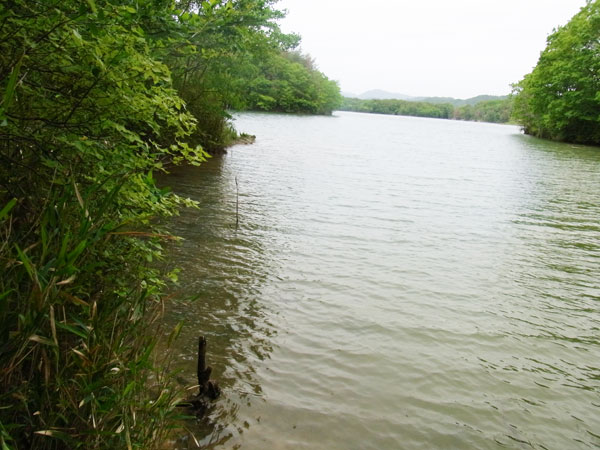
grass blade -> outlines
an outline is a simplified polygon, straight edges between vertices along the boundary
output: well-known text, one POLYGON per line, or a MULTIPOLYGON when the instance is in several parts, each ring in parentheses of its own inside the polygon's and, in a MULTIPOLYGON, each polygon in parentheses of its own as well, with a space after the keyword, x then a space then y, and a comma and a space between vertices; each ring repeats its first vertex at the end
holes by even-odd
POLYGON ((14 198, 8 202, 0 212, 0 220, 4 219, 16 204, 17 200, 14 198))

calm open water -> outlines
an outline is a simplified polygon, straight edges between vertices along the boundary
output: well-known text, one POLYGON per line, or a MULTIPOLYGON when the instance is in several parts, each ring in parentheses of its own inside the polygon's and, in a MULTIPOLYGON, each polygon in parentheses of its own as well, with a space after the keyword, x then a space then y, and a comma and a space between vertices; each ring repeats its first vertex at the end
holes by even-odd
MULTIPOLYGON (((186 240, 170 250, 170 263, 183 267, 178 296, 197 296, 196 300, 173 305, 168 313, 169 324, 186 320, 178 350, 181 383, 194 384, 196 337, 208 336, 210 361, 225 393, 204 422, 187 424, 200 443, 215 448, 274 449, 599 448, 600 439, 600 149, 547 142, 524 136, 513 126, 339 112, 332 117, 244 114, 237 116, 236 128, 258 136, 255 145, 233 147, 226 156, 212 159, 200 168, 178 168, 163 182, 200 203, 200 210, 184 210, 171 227, 186 240)), ((182 436, 175 445, 181 448, 195 448, 192 437, 182 436)))

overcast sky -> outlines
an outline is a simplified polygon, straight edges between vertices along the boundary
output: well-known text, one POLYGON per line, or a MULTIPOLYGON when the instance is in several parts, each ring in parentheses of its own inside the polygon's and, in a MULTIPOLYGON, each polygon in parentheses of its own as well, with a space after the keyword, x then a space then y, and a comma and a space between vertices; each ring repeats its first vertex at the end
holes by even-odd
POLYGON ((446 96, 466 98, 481 94, 503 95, 510 93, 510 84, 518 81, 535 66, 540 52, 545 48, 546 38, 555 27, 566 24, 585 4, 584 0, 316 0, 280 0, 277 7, 288 10, 288 15, 280 24, 285 32, 298 32, 302 37, 301 49, 315 58, 319 69, 332 79, 339 81, 343 92, 358 94, 374 88, 415 96, 446 96))

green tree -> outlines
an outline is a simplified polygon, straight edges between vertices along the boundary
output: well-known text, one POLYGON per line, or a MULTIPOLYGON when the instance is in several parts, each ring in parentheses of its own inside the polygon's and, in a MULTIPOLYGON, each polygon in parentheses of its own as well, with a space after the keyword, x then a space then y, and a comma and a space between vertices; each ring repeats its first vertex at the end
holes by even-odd
POLYGON ((245 108, 269 111, 289 112, 315 114, 329 114, 341 104, 341 96, 339 87, 335 81, 330 80, 316 68, 312 59, 308 56, 296 51, 276 49, 253 59, 254 71, 247 80, 247 88, 245 94, 245 108))
MULTIPOLYGON (((153 176, 167 164, 186 163, 199 164, 208 156, 204 151, 223 148, 232 133, 225 108, 243 104, 248 79, 257 72, 251 63, 259 57, 272 57, 297 46, 298 36, 282 34, 275 21, 283 15, 274 8, 275 0, 47 0, 43 1, 11 0, 0 3, 0 268, 0 444, 1 448, 152 448, 164 437, 176 403, 176 390, 153 360, 154 330, 166 280, 175 276, 156 270, 164 240, 173 238, 161 230, 159 219, 177 213, 177 207, 194 203, 157 187, 153 176)), ((305 92, 316 91, 310 101, 334 98, 336 86, 325 83, 326 89, 312 89, 325 78, 287 59, 295 81, 280 93, 282 105, 303 105, 305 92)))
POLYGON ((515 104, 514 109, 514 119, 523 125, 526 133, 548 139, 600 145, 600 0, 589 1, 571 20, 568 24, 556 30, 548 37, 546 49, 542 52, 535 69, 514 87, 515 104))
POLYGON ((510 121, 511 113, 512 115, 513 102, 512 97, 500 100, 485 100, 473 105, 466 105, 455 108, 452 117, 455 119, 462 120, 488 122, 495 123, 506 123, 510 121))
POLYGON ((255 62, 270 59, 272 54, 298 45, 299 36, 282 34, 276 20, 283 18, 283 13, 274 8, 276 0, 211 0, 207 1, 179 1, 177 10, 177 39, 164 44, 166 60, 173 73, 174 85, 186 103, 188 109, 197 120, 198 125, 189 140, 191 145, 201 144, 206 150, 212 153, 223 151, 234 135, 227 109, 242 109, 247 102, 247 86, 256 74, 254 67, 255 62))
POLYGON ((197 124, 172 86, 170 70, 153 52, 159 39, 148 37, 174 24, 171 2, 135 1, 130 2, 55 0, 40 2, 16 0, 0 3, 0 267, 0 443, 3 448, 105 448, 148 447, 162 437, 175 394, 151 362, 153 338, 147 333, 161 300, 164 279, 150 263, 159 256, 163 237, 153 218, 173 214, 184 200, 156 187, 151 173, 162 169, 163 162, 183 160, 198 164, 205 156, 201 148, 187 146, 186 140, 197 124), (153 382, 158 390, 148 389, 153 382))

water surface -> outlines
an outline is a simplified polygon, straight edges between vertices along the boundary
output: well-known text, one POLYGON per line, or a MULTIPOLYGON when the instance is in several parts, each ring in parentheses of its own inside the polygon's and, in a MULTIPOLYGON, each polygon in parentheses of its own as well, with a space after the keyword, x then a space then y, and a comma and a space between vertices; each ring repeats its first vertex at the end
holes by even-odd
MULTIPOLYGON (((489 448, 598 448, 600 444, 600 286, 597 278, 600 259, 600 150, 593 148, 552 143, 525 137, 513 126, 339 112, 327 118, 242 113, 235 122, 239 130, 258 135, 255 145, 233 147, 225 157, 214 158, 200 168, 178 168, 165 180, 179 193, 200 201, 200 209, 183 211, 171 227, 187 240, 171 249, 170 261, 183 268, 179 295, 197 296, 197 300, 171 307, 168 322, 187 321, 179 342, 181 382, 194 383, 195 341, 199 334, 208 335, 211 362, 225 392, 206 422, 189 425, 199 442, 210 447, 253 449, 280 448, 374 449, 489 448)), ((192 441, 183 437, 177 445, 193 448, 192 441)))

